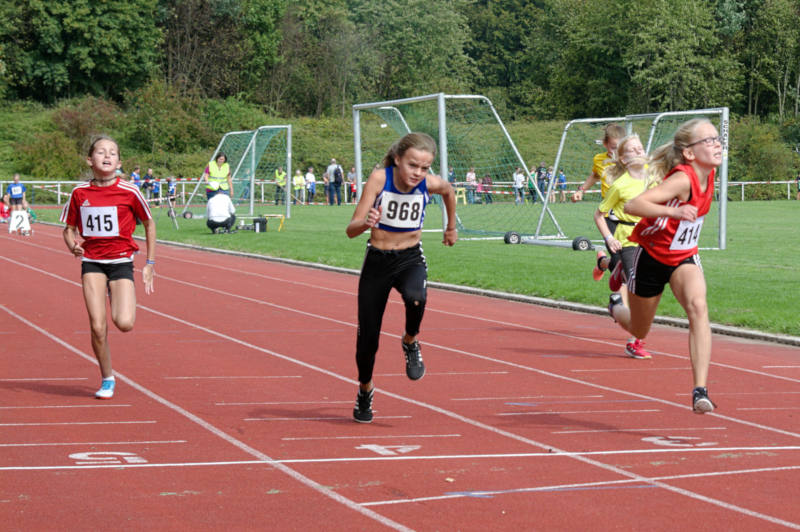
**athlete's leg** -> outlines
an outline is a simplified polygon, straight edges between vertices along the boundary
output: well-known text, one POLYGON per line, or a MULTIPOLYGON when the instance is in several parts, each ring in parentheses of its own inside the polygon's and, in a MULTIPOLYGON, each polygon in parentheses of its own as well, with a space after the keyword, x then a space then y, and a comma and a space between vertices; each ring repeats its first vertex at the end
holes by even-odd
POLYGON ((628 298, 629 302, 629 307, 621 304, 616 305, 611 308, 613 318, 627 331, 637 338, 644 339, 650 330, 661 296, 641 297, 629 292, 628 298))
POLYGON ((135 322, 136 310, 136 299, 134 282, 129 279, 119 279, 109 282, 111 309, 111 317, 114 324, 120 331, 125 332, 132 330, 135 322))
POLYGON ((107 278, 104 273, 91 272, 82 275, 83 292, 90 323, 92 349, 98 361, 103 379, 112 376, 112 365, 107 340, 107 314, 106 310, 107 278))
POLYGON ((418 335, 426 304, 427 294, 427 270, 424 260, 420 257, 418 261, 403 271, 398 277, 395 286, 402 296, 405 306, 405 325, 403 342, 410 345, 418 335))
POLYGON ((356 361, 358 369, 358 379, 364 392, 372 389, 372 376, 375 362, 375 358, 379 345, 379 339, 383 316, 392 284, 391 279, 381 264, 379 254, 374 252, 368 252, 366 256, 359 281, 358 296, 358 323, 356 353, 356 361))
POLYGON ((712 341, 706 294, 706 284, 702 270, 697 264, 680 264, 670 278, 670 286, 677 300, 686 311, 689 324, 689 347, 695 387, 706 387, 709 366, 710 362, 712 341))

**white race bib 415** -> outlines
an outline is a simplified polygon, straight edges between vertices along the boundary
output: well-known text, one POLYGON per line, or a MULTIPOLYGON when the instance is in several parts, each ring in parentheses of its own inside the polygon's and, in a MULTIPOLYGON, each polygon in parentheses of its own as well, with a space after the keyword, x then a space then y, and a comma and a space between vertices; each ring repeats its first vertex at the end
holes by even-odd
POLYGON ((95 207, 89 206, 84 206, 80 207, 82 226, 82 235, 85 237, 112 237, 119 236, 119 225, 116 206, 95 207))

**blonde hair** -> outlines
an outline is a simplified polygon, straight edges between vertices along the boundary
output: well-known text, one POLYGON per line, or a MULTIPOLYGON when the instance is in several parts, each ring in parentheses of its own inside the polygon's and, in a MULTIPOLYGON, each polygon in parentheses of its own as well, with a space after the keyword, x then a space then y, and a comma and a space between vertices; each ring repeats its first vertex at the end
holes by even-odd
POLYGON ((676 131, 672 141, 666 143, 654 150, 650 158, 649 168, 651 176, 649 182, 659 183, 663 180, 664 176, 673 168, 679 164, 686 163, 683 154, 683 149, 687 148, 692 141, 693 134, 696 128, 702 124, 711 123, 707 118, 695 118, 681 124, 676 131))
POLYGON ((628 143, 634 140, 641 142, 638 134, 634 133, 633 134, 626 136, 620 140, 616 151, 615 151, 610 163, 605 169, 603 175, 606 182, 609 186, 618 178, 626 172, 627 168, 621 159, 619 154, 623 152, 628 143))
POLYGON ((604 131, 603 144, 607 143, 610 139, 621 139, 625 137, 627 133, 624 127, 619 125, 615 123, 610 123, 605 126, 604 131))
POLYGON ((426 133, 417 132, 413 132, 407 134, 393 144, 382 161, 383 167, 395 166, 395 159, 403 156, 407 150, 412 148, 429 152, 435 156, 437 149, 434 139, 426 133))

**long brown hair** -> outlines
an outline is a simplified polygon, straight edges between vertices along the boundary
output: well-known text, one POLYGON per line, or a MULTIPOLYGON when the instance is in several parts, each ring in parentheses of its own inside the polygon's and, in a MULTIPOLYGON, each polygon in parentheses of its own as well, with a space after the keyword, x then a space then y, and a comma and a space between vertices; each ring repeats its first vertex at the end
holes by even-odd
POLYGON ((674 135, 673 140, 664 144, 653 151, 650 160, 650 168, 651 179, 655 182, 660 183, 665 175, 673 168, 678 165, 686 162, 683 156, 682 150, 688 147, 692 140, 693 133, 699 125, 712 122, 706 118, 694 118, 680 125, 674 135))
POLYGON ((393 144, 390 148, 383 160, 382 165, 388 167, 395 165, 395 159, 403 156, 408 149, 414 148, 423 151, 429 152, 435 156, 437 149, 434 139, 429 134, 418 132, 413 132, 407 134, 393 144))

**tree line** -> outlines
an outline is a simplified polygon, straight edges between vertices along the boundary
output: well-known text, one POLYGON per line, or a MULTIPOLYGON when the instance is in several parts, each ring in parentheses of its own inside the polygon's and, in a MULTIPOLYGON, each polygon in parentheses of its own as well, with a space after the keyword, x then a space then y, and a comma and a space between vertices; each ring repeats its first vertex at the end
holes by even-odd
POLYGON ((121 0, 98 2, 91 0, 5 0, 0 8, 0 89, 6 97, 50 102, 87 94, 121 100, 124 94, 159 79, 182 94, 210 98, 240 97, 286 116, 348 115, 351 104, 437 92, 486 94, 512 118, 569 118, 729 105, 735 114, 795 120, 800 112, 800 0, 440 0, 121 0))

